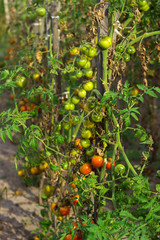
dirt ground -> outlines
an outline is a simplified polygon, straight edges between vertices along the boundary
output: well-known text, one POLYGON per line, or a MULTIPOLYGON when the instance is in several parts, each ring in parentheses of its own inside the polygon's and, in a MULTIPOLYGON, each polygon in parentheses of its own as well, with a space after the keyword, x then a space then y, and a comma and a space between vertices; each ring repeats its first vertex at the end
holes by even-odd
POLYGON ((26 187, 23 182, 19 177, 15 169, 14 160, 14 155, 17 149, 17 146, 12 144, 8 139, 5 144, 0 140, 0 240, 10 240, 17 239, 26 240, 33 239, 33 234, 30 232, 34 230, 39 226, 39 222, 41 218, 40 215, 40 208, 38 205, 38 189, 34 187, 26 187))

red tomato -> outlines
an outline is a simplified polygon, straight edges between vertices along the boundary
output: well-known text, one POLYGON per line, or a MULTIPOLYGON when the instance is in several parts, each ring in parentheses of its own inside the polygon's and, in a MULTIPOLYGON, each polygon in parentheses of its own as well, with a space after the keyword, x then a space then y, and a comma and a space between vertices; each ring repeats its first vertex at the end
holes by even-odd
POLYGON ((69 215, 70 211, 70 207, 68 206, 63 206, 65 207, 60 207, 60 212, 62 216, 66 216, 69 215))
POLYGON ((73 197, 74 201, 73 199, 73 204, 76 205, 79 200, 79 195, 77 194, 73 197))
MULTIPOLYGON (((72 235, 71 234, 67 234, 64 239, 65 240, 72 240, 72 235)), ((73 240, 77 240, 78 239, 76 234, 73 239, 73 240)))
MULTIPOLYGON (((112 158, 108 158, 107 161, 106 167, 107 169, 111 169, 112 167, 112 158)), ((115 163, 114 161, 114 165, 115 167, 115 163)))
POLYGON ((104 162, 104 160, 101 156, 95 155, 92 157, 92 164, 94 167, 98 167, 98 168, 103 166, 104 162))

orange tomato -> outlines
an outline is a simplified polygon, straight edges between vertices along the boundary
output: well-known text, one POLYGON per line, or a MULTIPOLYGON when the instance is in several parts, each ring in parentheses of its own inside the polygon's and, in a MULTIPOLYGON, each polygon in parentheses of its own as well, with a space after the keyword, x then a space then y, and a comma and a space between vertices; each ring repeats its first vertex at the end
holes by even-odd
POLYGON ((70 207, 68 206, 63 206, 65 207, 60 207, 60 212, 62 216, 66 216, 69 215, 70 211, 70 207))
POLYGON ((25 105, 20 107, 20 111, 22 112, 27 110, 25 105))
POLYGON ((73 203, 75 206, 79 200, 79 195, 77 194, 71 199, 75 199, 73 201, 73 203))
POLYGON ((90 163, 86 162, 88 163, 84 163, 80 168, 80 172, 85 175, 90 173, 92 171, 92 167, 90 163))
MULTIPOLYGON (((67 234, 64 239, 65 240, 72 240, 72 235, 71 234, 67 234)), ((73 239, 74 240, 78 240, 77 235, 75 235, 73 239)))
POLYGON ((95 155, 92 157, 92 164, 93 166, 98 168, 103 166, 104 162, 104 160, 101 156, 95 155))
POLYGON ((32 175, 37 175, 41 173, 40 169, 39 168, 35 166, 36 167, 32 167, 30 170, 32 175))

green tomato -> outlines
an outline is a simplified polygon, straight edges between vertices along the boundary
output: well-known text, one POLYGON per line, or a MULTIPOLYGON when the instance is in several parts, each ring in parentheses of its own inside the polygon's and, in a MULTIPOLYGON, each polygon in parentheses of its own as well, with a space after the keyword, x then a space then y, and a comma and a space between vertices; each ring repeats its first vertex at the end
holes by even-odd
POLYGON ((140 7, 140 11, 141 10, 145 12, 149 10, 150 8, 148 4, 144 5, 146 6, 140 7))
POLYGON ((80 102, 80 98, 77 96, 73 96, 71 100, 73 104, 78 104, 80 102))
POLYGON ((92 134, 92 132, 88 129, 82 129, 81 134, 81 135, 84 139, 88 139, 91 138, 92 134))
POLYGON ((85 54, 87 57, 92 58, 96 56, 97 54, 97 49, 93 47, 88 47, 90 48, 86 48, 85 53, 85 54))
POLYGON ((59 135, 56 136, 57 143, 64 144, 65 140, 65 137, 64 136, 59 134, 59 135))
POLYGON ((147 3, 148 5, 147 0, 139 0, 138 4, 139 4, 140 7, 142 7, 146 5, 147 3))
POLYGON ((125 166, 121 164, 119 164, 115 166, 115 172, 117 175, 121 175, 122 176, 125 172, 125 166))
POLYGON ((72 73, 71 74, 70 72, 69 79, 73 82, 77 80, 77 76, 75 72, 72 73))
POLYGON ((92 109, 96 106, 97 100, 95 97, 89 97, 87 100, 87 104, 90 109, 92 109))
POLYGON ((65 112, 66 111, 62 108, 61 107, 58 111, 60 115, 63 115, 65 112))
POLYGON ((83 88, 87 91, 91 91, 93 88, 94 87, 93 82, 89 81, 88 82, 84 84, 83 88))
POLYGON ((86 155, 90 157, 92 157, 94 154, 94 147, 92 146, 86 150, 86 155))
POLYGON ((89 139, 82 139, 80 143, 83 148, 87 148, 90 147, 90 143, 91 144, 89 139))
POLYGON ((121 54, 120 52, 116 52, 116 58, 119 59, 120 59, 122 55, 121 54))
POLYGON ((131 46, 127 48, 128 55, 129 54, 134 54, 136 52, 136 48, 135 50, 134 46, 131 46))
POLYGON ((36 93, 32 93, 29 98, 29 101, 35 104, 38 104, 40 101, 40 95, 36 93))
POLYGON ((92 69, 86 69, 85 71, 85 75, 87 78, 91 78, 93 76, 93 72, 92 69))
POLYGON ((65 102, 64 105, 64 109, 68 111, 70 110, 70 103, 69 102, 65 102))
POLYGON ((85 66, 87 62, 87 58, 82 56, 78 58, 76 62, 79 67, 84 67, 85 66))
POLYGON ((122 53, 124 50, 124 46, 120 45, 117 45, 116 47, 116 51, 122 53))
POLYGON ((46 9, 42 7, 40 7, 36 9, 36 12, 39 17, 41 17, 45 16, 46 12, 46 9))
POLYGON ((75 125, 79 123, 80 121, 80 117, 78 116, 73 116, 72 119, 73 124, 75 125))
POLYGON ((103 114, 100 112, 93 112, 92 115, 92 120, 97 123, 102 121, 103 117, 103 114))
POLYGON ((86 119, 88 120, 84 120, 83 122, 83 126, 88 129, 93 129, 95 125, 95 123, 90 121, 91 120, 86 119))
POLYGON ((89 69, 91 67, 91 63, 88 59, 86 63, 83 67, 85 69, 89 69))
POLYGON ((62 127, 61 123, 57 123, 59 124, 56 124, 54 128, 55 128, 56 131, 60 131, 62 127))
POLYGON ((70 103, 70 111, 73 111, 75 109, 75 105, 72 103, 70 103))
POLYGON ((76 76, 77 78, 81 78, 83 76, 83 72, 81 70, 77 70, 76 72, 76 76))
POLYGON ((64 129, 65 130, 69 130, 72 126, 72 124, 68 121, 67 121, 62 124, 62 125, 64 129))
POLYGON ((85 89, 80 89, 78 93, 78 95, 80 98, 84 98, 86 95, 87 94, 85 89))
POLYGON ((123 58, 125 62, 131 61, 130 60, 130 55, 126 53, 124 55, 123 53, 123 58))
POLYGON ((62 168, 65 170, 67 170, 69 166, 68 162, 66 161, 62 164, 62 168))
POLYGON ((111 37, 107 36, 107 37, 102 38, 99 42, 98 44, 101 49, 104 50, 108 49, 112 44, 112 40, 111 37))
POLYGON ((27 82, 25 77, 23 76, 18 75, 16 79, 16 82, 19 87, 24 88, 26 86, 27 82))

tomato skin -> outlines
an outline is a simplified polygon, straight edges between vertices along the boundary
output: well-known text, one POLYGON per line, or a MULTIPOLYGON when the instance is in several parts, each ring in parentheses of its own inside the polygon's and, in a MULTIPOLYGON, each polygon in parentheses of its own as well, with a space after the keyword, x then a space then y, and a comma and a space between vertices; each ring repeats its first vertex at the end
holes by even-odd
POLYGON ((88 129, 82 129, 81 134, 81 135, 84 139, 88 139, 91 138, 92 134, 92 132, 88 129))
POLYGON ((69 130, 72 126, 72 124, 68 121, 67 121, 62 124, 62 125, 65 130, 69 130))
POLYGON ((86 63, 83 67, 85 69, 89 69, 91 67, 91 63, 88 59, 86 63))
POLYGON ((27 82, 25 77, 23 76, 17 76, 16 81, 17 85, 22 88, 24 88, 26 86, 27 82))
MULTIPOLYGON (((106 167, 108 169, 112 169, 112 158, 108 158, 107 160, 106 167)), ((114 161, 114 165, 115 167, 115 163, 114 161)))
POLYGON ((73 197, 74 201, 73 199, 73 204, 76 205, 79 200, 79 195, 77 194, 73 197))
MULTIPOLYGON (((72 240, 72 235, 71 234, 67 234, 63 240, 72 240)), ((77 235, 75 235, 73 239, 74 240, 78 240, 77 235)))
POLYGON ((84 52, 87 57, 92 58, 96 56, 97 54, 97 49, 93 47, 88 47, 90 48, 86 48, 86 50, 84 52))
POLYGON ((80 172, 84 175, 88 174, 92 171, 92 167, 90 163, 86 162, 88 163, 84 163, 80 168, 80 172))
POLYGON ((26 170, 22 169, 18 171, 18 176, 23 178, 24 176, 25 178, 25 171, 26 170))
POLYGON ((121 164, 119 164, 115 166, 115 173, 118 175, 123 175, 125 172, 125 166, 121 164))
POLYGON ((76 71, 76 76, 77 78, 81 78, 83 76, 83 72, 81 70, 77 70, 79 71, 76 71))
POLYGON ((84 67, 85 66, 87 62, 87 58, 85 57, 80 57, 79 59, 78 57, 77 64, 79 67, 84 67))
POLYGON ((78 55, 80 51, 79 50, 77 47, 75 47, 71 49, 69 53, 69 55, 74 56, 78 55))
POLYGON ((93 76, 93 72, 92 69, 86 69, 85 71, 85 75, 87 78, 91 78, 93 76))
POLYGON ((98 44, 101 49, 105 50, 109 48, 112 44, 112 39, 108 36, 103 38, 99 41, 99 43, 98 44))
POLYGON ((78 104, 80 102, 80 98, 77 96, 73 96, 71 100, 73 104, 78 104))
POLYGON ((140 90, 141 89, 139 89, 135 87, 135 88, 132 89, 130 93, 131 96, 137 96, 139 94, 140 90))
POLYGON ((83 126, 88 129, 90 129, 94 128, 95 124, 96 123, 89 121, 91 120, 84 120, 83 122, 83 126))
POLYGON ((102 121, 103 117, 103 115, 100 111, 99 113, 95 112, 93 113, 92 114, 92 120, 97 123, 102 121))
POLYGON ((45 16, 46 12, 45 8, 40 7, 36 9, 36 12, 39 17, 41 17, 45 16))
POLYGON ((68 206, 63 206, 65 207, 60 207, 60 212, 62 216, 66 216, 69 215, 70 211, 70 207, 68 206))
POLYGON ((138 4, 139 2, 139 6, 143 7, 143 5, 144 7, 147 3, 148 5, 147 0, 139 0, 138 4))
POLYGON ((148 4, 145 5, 141 7, 140 6, 140 10, 144 11, 144 12, 149 10, 150 8, 148 4))
POLYGON ((85 91, 91 91, 93 88, 94 87, 93 82, 89 81, 85 83, 83 87, 85 91))
POLYGON ((80 120, 79 116, 73 116, 72 119, 73 125, 75 125, 79 123, 80 121, 80 120))
POLYGON ((65 102, 64 107, 65 110, 70 110, 70 103, 69 102, 65 102))
POLYGON ((40 79, 40 74, 39 73, 35 73, 33 76, 33 78, 35 81, 39 81, 40 79))
POLYGON ((43 189, 44 194, 49 198, 49 197, 53 196, 55 192, 55 188, 50 185, 46 185, 43 189))
POLYGON ((127 52, 130 54, 134 54, 136 52, 136 48, 135 50, 134 46, 131 46, 127 48, 127 52))
POLYGON ((87 156, 92 157, 94 154, 94 147, 92 146, 89 148, 87 148, 86 153, 87 156))
POLYGON ((87 94, 85 89, 80 89, 78 93, 78 95, 80 98, 84 98, 86 95, 87 94))
POLYGON ((123 58, 125 62, 131 61, 130 60, 130 55, 126 53, 124 55, 123 53, 123 58))
POLYGON ((116 47, 116 51, 122 53, 124 49, 124 46, 118 44, 116 47))
POLYGON ((90 143, 91 144, 89 139, 82 139, 81 142, 81 146, 84 148, 86 148, 90 147, 90 143))
POLYGON ((91 162, 93 166, 98 168, 103 166, 104 162, 104 160, 101 156, 95 155, 92 157, 92 161, 91 162))

